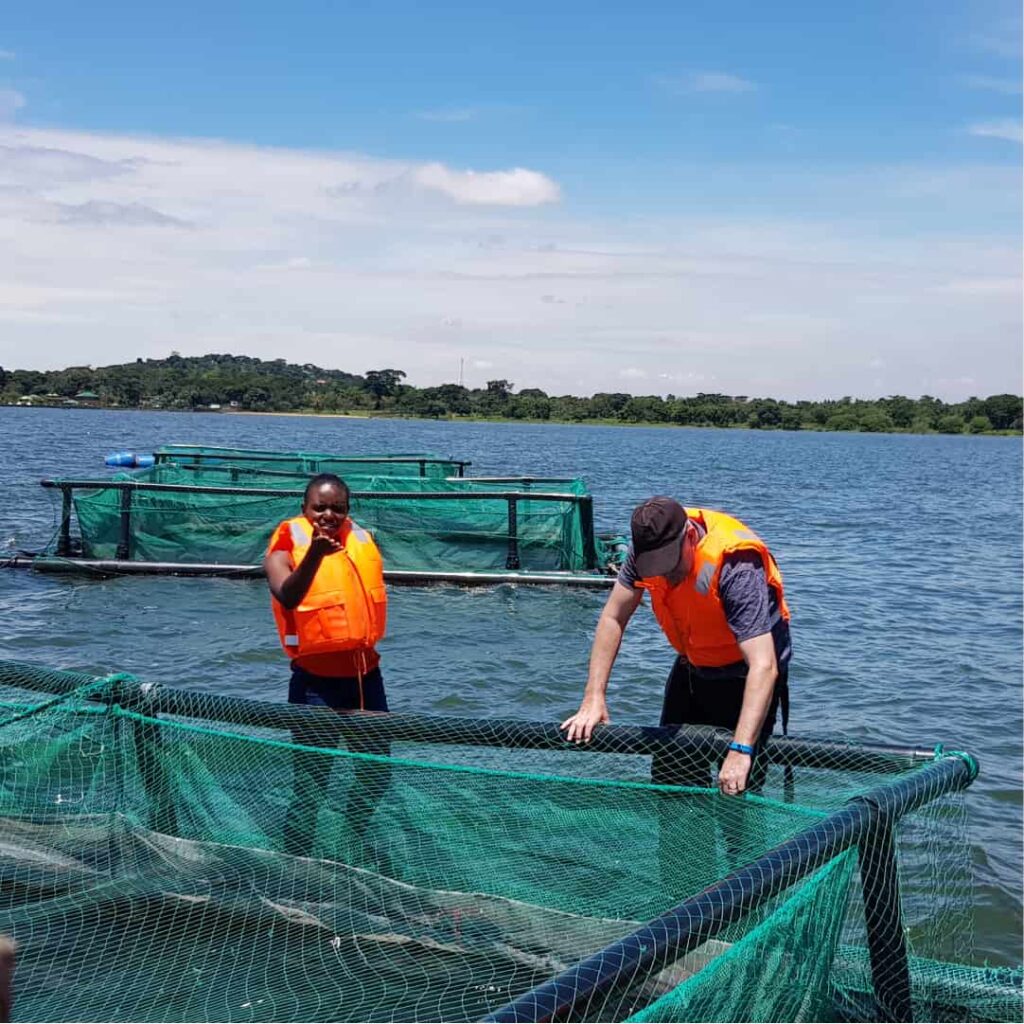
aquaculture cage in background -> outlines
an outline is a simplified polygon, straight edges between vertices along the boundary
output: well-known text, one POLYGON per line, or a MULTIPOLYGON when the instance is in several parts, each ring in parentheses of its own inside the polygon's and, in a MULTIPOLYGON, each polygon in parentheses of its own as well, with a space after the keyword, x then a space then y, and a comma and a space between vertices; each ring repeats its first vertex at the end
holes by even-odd
MULTIPOLYGON (((373 533, 389 571, 486 573, 494 572, 602 574, 621 553, 594 535, 593 500, 581 480, 399 478, 383 476, 361 482, 373 488, 351 490, 352 518, 373 533)), ((176 465, 159 465, 145 472, 155 474, 162 483, 125 473, 106 480, 46 480, 42 486, 62 492, 59 527, 49 554, 64 558, 173 566, 259 567, 274 526, 299 513, 306 478, 261 480, 258 486, 212 486, 193 483, 188 470, 176 465), (72 531, 72 519, 77 521, 78 537, 72 531)))
POLYGON ((0 662, 0 809, 6 842, 0 847, 0 928, 19 942, 15 1013, 32 1020, 352 1021, 591 1020, 1020 1020, 1020 971, 972 966, 971 883, 962 794, 978 770, 972 758, 957 752, 778 738, 766 745, 767 775, 761 795, 724 799, 706 784, 729 739, 712 729, 600 728, 588 749, 566 744, 554 725, 403 715, 344 714, 171 689, 116 675, 101 678, 0 662))
POLYGON ((463 476, 470 461, 422 453, 396 453, 361 455, 350 455, 313 452, 293 452, 177 444, 160 446, 154 453, 155 464, 172 463, 199 468, 211 467, 294 472, 307 477, 317 473, 330 472, 345 477, 346 473, 356 475, 382 475, 436 477, 463 476))
MULTIPOLYGON (((556 493, 587 495, 585 481, 577 477, 495 476, 407 476, 388 472, 380 473, 376 464, 359 462, 345 468, 343 473, 338 473, 351 489, 360 491, 427 492, 438 489, 464 493, 503 489, 537 490, 556 493)), ((186 486, 221 487, 255 487, 285 490, 302 490, 307 486, 313 474, 292 469, 270 469, 231 465, 182 463, 165 460, 149 468, 114 475, 109 479, 132 480, 141 483, 168 483, 186 486)))

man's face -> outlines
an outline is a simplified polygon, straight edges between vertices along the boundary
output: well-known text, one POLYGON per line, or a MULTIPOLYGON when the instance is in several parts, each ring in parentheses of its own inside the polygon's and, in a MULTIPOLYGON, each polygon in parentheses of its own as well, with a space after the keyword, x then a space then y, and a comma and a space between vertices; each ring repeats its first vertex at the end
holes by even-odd
POLYGON ((310 491, 303 506, 303 512, 307 519, 328 535, 336 535, 343 525, 349 513, 348 495, 334 483, 325 483, 317 486, 310 491))

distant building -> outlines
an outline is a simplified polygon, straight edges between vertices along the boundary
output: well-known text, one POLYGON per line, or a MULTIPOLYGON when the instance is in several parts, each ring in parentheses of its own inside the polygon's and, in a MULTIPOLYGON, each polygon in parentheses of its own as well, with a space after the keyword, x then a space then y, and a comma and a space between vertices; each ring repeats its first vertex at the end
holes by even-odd
POLYGON ((89 390, 82 390, 75 395, 74 399, 76 403, 88 406, 93 405, 98 405, 101 397, 93 391, 89 390))

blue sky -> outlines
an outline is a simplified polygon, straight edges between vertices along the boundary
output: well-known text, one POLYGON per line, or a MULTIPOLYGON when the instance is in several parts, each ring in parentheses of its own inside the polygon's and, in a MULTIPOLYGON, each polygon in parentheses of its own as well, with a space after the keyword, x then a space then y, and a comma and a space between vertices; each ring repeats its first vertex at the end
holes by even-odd
POLYGON ((931 392, 952 398, 1020 386, 1021 23, 1017 3, 960 1, 927 3, 339 4, 9 4, 0 30, 0 220, 10 259, 7 290, 0 286, 0 360, 6 367, 111 362, 138 355, 226 350, 287 357, 307 343, 321 350, 315 361, 362 372, 385 359, 420 385, 450 380, 460 357, 480 372, 557 392, 718 390, 785 397, 931 392))

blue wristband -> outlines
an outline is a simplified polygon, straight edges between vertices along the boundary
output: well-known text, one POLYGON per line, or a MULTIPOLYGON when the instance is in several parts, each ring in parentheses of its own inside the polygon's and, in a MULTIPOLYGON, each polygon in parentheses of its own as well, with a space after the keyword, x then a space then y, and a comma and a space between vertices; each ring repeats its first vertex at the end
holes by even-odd
POLYGON ((728 748, 730 751, 734 751, 753 757, 755 754, 755 747, 734 741, 729 744, 728 748))

